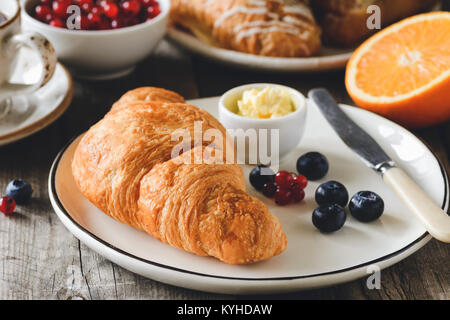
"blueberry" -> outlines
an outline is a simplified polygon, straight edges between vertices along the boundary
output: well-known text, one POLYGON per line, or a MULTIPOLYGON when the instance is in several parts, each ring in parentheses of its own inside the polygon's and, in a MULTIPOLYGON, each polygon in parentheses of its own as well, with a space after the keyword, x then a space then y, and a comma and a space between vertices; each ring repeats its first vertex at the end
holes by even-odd
POLYGON ((371 222, 378 219, 383 214, 384 210, 384 202, 382 198, 377 194, 373 192, 369 191, 361 191, 353 196, 349 204, 349 209, 353 217, 362 222, 371 222))
POLYGON ((258 190, 262 190, 264 186, 264 184, 269 183, 273 183, 274 181, 275 174, 271 168, 264 166, 258 166, 251 171, 249 176, 250 182, 254 188, 258 190))
POLYGON ((13 198, 17 204, 23 204, 29 201, 31 197, 32 193, 32 188, 30 184, 21 179, 16 179, 9 182, 9 183, 6 188, 6 195, 13 198))
POLYGON ((323 155, 317 152, 312 152, 302 155, 297 161, 297 171, 304 176, 309 180, 315 181, 325 177, 329 169, 329 164, 327 158, 323 155))
POLYGON ((315 194, 315 198, 316 202, 320 205, 329 204, 337 204, 343 207, 347 205, 349 199, 349 195, 347 190, 344 185, 336 181, 329 181, 320 185, 317 189, 315 194))
POLYGON ((340 229, 344 226, 346 219, 346 213, 343 207, 336 204, 330 205, 322 205, 315 209, 312 216, 312 221, 315 227, 321 231, 321 232, 328 233, 334 232, 340 229))

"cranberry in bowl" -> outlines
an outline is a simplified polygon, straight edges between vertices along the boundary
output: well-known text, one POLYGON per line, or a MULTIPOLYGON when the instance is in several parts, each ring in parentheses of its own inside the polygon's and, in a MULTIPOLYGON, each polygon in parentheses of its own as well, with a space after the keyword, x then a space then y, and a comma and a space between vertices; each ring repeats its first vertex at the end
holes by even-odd
POLYGON ((88 30, 92 31, 99 30, 109 30, 127 27, 139 24, 156 18, 161 12, 160 3, 156 0, 39 0, 32 10, 31 13, 33 17, 42 22, 55 27, 77 30, 88 30))
POLYGON ((170 9, 170 0, 24 0, 22 14, 23 28, 44 34, 52 43, 60 60, 78 77, 96 80, 110 79, 126 75, 132 71, 138 63, 148 57, 156 45, 163 37, 167 29, 168 17, 170 9))

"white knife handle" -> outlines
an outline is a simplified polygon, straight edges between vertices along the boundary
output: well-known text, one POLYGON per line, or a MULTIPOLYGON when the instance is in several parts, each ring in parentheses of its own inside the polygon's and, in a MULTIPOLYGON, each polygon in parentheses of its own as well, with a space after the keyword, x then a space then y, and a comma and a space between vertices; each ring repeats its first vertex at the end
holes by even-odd
POLYGON ((383 179, 387 185, 391 188, 408 208, 419 220, 433 237, 445 243, 450 243, 450 217, 437 205, 425 193, 402 169, 395 167, 384 172, 383 179))

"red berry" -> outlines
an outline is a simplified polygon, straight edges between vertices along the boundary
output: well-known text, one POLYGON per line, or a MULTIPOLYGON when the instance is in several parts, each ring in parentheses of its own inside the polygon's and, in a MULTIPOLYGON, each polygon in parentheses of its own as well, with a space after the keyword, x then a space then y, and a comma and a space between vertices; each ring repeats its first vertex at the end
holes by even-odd
POLYGON ((129 19, 125 19, 124 22, 127 27, 128 26, 132 26, 138 24, 139 24, 139 20, 135 17, 129 19))
POLYGON ((84 4, 88 4, 93 5, 94 1, 95 0, 76 0, 76 2, 78 5, 83 6, 84 4))
POLYGON ((96 29, 100 27, 102 20, 100 16, 96 14, 92 13, 88 13, 87 17, 89 24, 89 28, 92 29, 96 29))
POLYGON ((111 22, 111 27, 112 29, 116 29, 124 27, 124 25, 121 20, 117 19, 113 19, 111 22))
POLYGON ((102 7, 96 5, 92 7, 90 11, 91 13, 99 15, 103 14, 103 10, 102 7))
POLYGON ((64 28, 64 23, 61 19, 57 18, 53 18, 49 23, 51 26, 60 28, 64 28))
POLYGON ((109 20, 105 18, 101 19, 101 22, 98 28, 100 30, 107 30, 111 29, 111 24, 109 20))
POLYGON ((88 13, 93 11, 94 5, 91 3, 84 3, 80 5, 82 6, 81 7, 83 11, 88 13))
POLYGON ((275 183, 281 188, 288 189, 291 185, 293 181, 293 177, 291 173, 286 171, 279 171, 275 176, 275 183))
POLYGON ((146 7, 154 6, 158 4, 155 0, 141 0, 142 5, 144 5, 146 7))
POLYGON ((55 0, 52 5, 52 9, 54 14, 60 17, 66 17, 67 15, 67 9, 72 3, 72 1, 70 0, 55 0))
POLYGON ((147 8, 147 20, 152 19, 159 15, 161 12, 159 6, 151 6, 147 8))
POLYGON ((293 201, 297 203, 298 202, 302 201, 305 197, 305 193, 303 189, 296 189, 291 191, 292 193, 292 197, 293 201))
POLYGON ((297 175, 293 177, 293 186, 290 188, 297 188, 297 187, 303 190, 304 189, 305 189, 308 183, 308 181, 306 177, 302 175, 297 175))
POLYGON ((6 196, 0 199, 0 211, 6 215, 9 215, 13 213, 16 207, 16 205, 15 201, 12 197, 6 196))
POLYGON ((39 5, 35 7, 35 10, 36 18, 42 21, 46 21, 50 20, 51 16, 51 10, 49 6, 45 5, 39 5))
POLYGON ((41 4, 47 5, 51 5, 51 4, 53 0, 41 0, 41 2, 40 0, 41 4))
POLYGON ((121 3, 121 7, 123 11, 126 15, 133 16, 135 16, 140 12, 141 8, 141 4, 139 1, 135 0, 127 0, 121 3))
POLYGON ((278 188, 275 194, 275 202, 277 205, 284 206, 289 204, 292 200, 292 192, 287 189, 282 188, 278 188))
POLYGON ((81 30, 88 30, 89 28, 89 21, 86 15, 81 15, 76 17, 76 21, 79 22, 81 30))
MULTIPOLYGON (((119 11, 119 10, 118 6, 114 3, 110 3, 106 2, 106 3, 102 5, 105 15, 110 18, 113 19, 117 18, 119 11)), ((103 1, 102 3, 104 3, 103 1)))
POLYGON ((265 196, 269 198, 273 198, 274 197, 277 190, 277 186, 273 183, 268 183, 264 184, 262 192, 265 196))

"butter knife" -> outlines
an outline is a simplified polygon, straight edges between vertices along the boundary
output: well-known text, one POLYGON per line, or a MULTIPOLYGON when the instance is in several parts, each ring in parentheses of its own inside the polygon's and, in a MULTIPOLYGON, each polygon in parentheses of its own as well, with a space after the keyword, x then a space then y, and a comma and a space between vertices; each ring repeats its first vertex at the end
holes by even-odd
POLYGON ((347 115, 338 105, 327 90, 320 88, 311 90, 308 95, 311 100, 315 103, 334 130, 347 146, 355 152, 363 161, 366 165, 382 175, 384 181, 396 194, 409 210, 422 224, 429 233, 435 238, 443 242, 450 243, 450 217, 400 168, 393 161, 378 144, 375 140, 352 120, 347 115))

